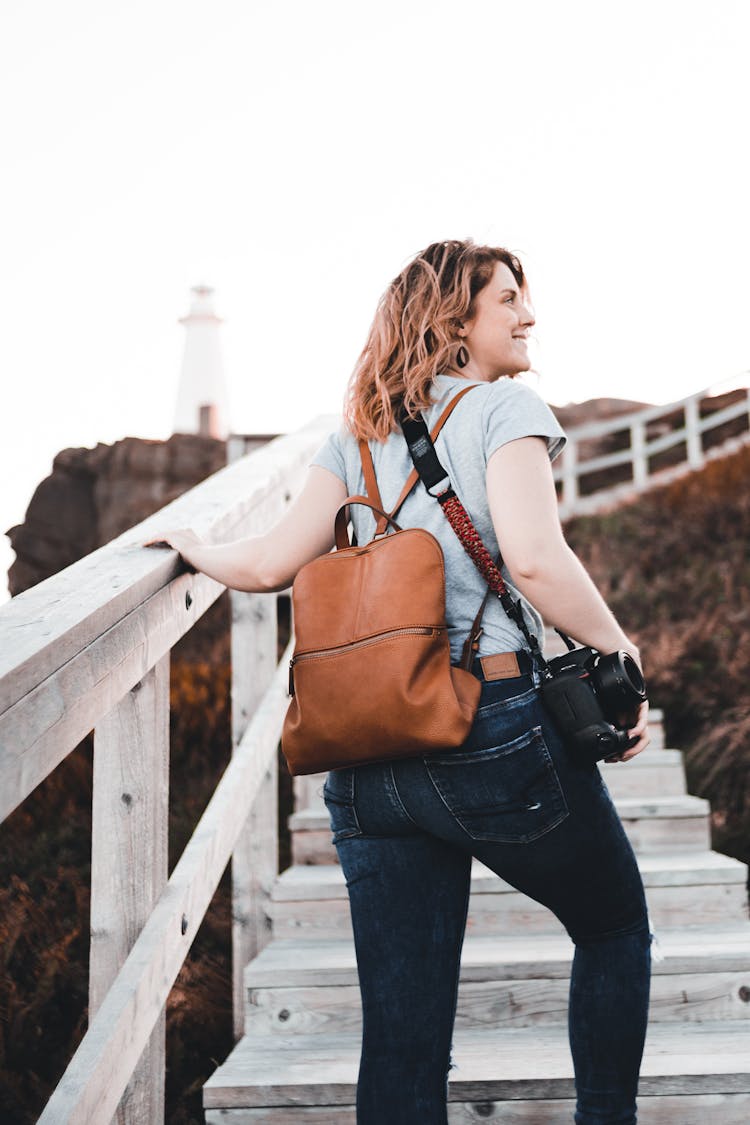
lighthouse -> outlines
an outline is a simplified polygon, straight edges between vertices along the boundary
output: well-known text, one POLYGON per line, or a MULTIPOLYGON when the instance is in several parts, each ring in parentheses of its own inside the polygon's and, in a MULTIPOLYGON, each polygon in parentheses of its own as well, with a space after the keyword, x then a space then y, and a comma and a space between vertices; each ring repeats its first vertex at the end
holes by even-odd
POLYGON ((229 431, 229 414, 227 390, 223 369, 219 331, 222 321, 213 308, 213 288, 200 284, 191 289, 192 301, 188 315, 178 319, 185 328, 185 341, 174 420, 173 433, 198 433, 226 441, 229 431))

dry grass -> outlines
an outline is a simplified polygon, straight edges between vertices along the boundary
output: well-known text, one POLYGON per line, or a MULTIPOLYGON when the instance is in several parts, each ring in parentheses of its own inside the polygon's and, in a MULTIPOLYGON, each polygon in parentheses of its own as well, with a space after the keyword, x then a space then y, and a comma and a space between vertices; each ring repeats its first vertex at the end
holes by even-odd
POLYGON ((750 448, 727 458, 707 465, 704 470, 646 495, 636 504, 607 515, 572 520, 565 526, 568 541, 584 562, 619 620, 641 647, 652 703, 664 709, 667 742, 684 750, 690 791, 712 800, 714 847, 750 863, 750 606, 750 448))

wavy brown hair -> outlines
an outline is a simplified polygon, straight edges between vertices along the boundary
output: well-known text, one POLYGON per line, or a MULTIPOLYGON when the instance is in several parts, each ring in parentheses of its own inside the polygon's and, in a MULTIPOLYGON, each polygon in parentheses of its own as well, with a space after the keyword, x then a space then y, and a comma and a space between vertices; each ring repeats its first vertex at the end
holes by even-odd
POLYGON ((390 284, 380 299, 365 345, 357 361, 348 385, 344 413, 347 426, 357 438, 385 440, 396 427, 397 413, 403 403, 411 415, 430 406, 430 387, 436 374, 455 365, 455 354, 462 341, 456 330, 474 315, 476 295, 491 281, 497 261, 507 264, 524 296, 529 291, 519 258, 505 248, 479 245, 468 239, 435 242, 419 253, 390 284))

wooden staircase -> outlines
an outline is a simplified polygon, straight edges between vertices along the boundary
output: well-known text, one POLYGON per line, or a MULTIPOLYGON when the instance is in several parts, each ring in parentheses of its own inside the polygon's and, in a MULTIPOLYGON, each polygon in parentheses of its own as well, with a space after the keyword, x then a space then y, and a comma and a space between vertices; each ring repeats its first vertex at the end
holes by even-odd
MULTIPOLYGON (((680 751, 663 748, 661 714, 652 711, 652 745, 629 764, 603 765, 604 777, 637 852, 656 934, 650 1021, 640 1087, 640 1125, 745 1125, 750 1118, 750 936, 745 865, 710 850, 708 802, 687 795, 680 751)), ((323 775, 295 779, 297 810, 292 816, 293 863, 276 881, 271 901, 272 941, 245 969, 246 1007, 245 1035, 203 1088, 207 1125, 353 1124, 361 1028, 360 1001, 345 884, 332 846, 322 794, 323 775)), ((475 860, 469 916, 463 952, 449 1096, 449 1121, 454 1125, 485 1121, 533 1125, 572 1121, 574 1088, 566 1027, 567 999, 572 945, 555 918, 475 860)))

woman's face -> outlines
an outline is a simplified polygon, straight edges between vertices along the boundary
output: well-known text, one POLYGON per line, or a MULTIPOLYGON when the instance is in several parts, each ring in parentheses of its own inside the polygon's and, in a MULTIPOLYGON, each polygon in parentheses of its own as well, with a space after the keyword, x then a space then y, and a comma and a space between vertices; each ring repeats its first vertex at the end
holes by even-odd
POLYGON ((459 333, 469 352, 469 363, 458 372, 466 378, 491 382, 504 375, 514 375, 531 367, 526 341, 528 333, 535 322, 533 315, 525 303, 510 268, 504 262, 497 262, 492 279, 477 295, 475 302, 475 316, 465 322, 459 333))

